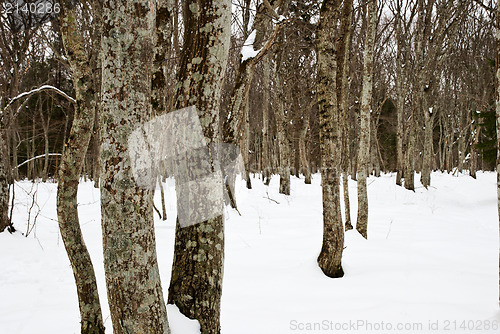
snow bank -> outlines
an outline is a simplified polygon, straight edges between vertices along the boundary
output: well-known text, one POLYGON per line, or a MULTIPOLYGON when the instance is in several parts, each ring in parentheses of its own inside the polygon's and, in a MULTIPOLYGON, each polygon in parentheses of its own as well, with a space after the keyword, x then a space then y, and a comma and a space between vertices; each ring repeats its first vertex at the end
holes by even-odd
MULTIPOLYGON (((434 333, 498 333, 500 322, 498 303, 498 222, 494 173, 478 173, 477 181, 463 174, 457 177, 439 173, 432 173, 432 186, 426 191, 417 181, 415 193, 395 185, 394 174, 368 179, 369 213, 368 240, 364 240, 354 231, 347 232, 343 262, 345 276, 340 279, 331 279, 324 276, 316 264, 322 241, 322 214, 320 176, 314 175, 312 185, 305 185, 301 179, 292 178, 291 197, 278 194, 279 177, 274 177, 268 189, 257 177, 252 179, 254 190, 247 190, 240 179, 237 184, 240 215, 226 207, 226 257, 221 319, 223 334, 357 332, 434 333)), ((16 186, 15 226, 21 232, 25 231, 32 198, 35 192, 40 210, 35 227, 29 236, 0 234, 0 333, 30 334, 35 333, 79 333, 79 313, 73 277, 57 227, 55 206, 56 184, 44 183, 32 189, 31 184, 22 181, 16 186)), ((96 271, 107 333, 112 333, 105 287, 100 228, 99 191, 89 182, 80 184, 79 199, 81 225, 96 271)), ((164 294, 168 293, 175 226, 175 197, 173 180, 167 180, 166 190, 168 221, 156 221, 157 247, 164 294)), ((167 306, 173 334, 199 333, 199 324, 182 316, 175 306, 167 306)), ((356 183, 349 179, 352 219, 356 217, 356 183)), ((38 209, 36 205, 31 209, 30 219, 32 223, 38 209)), ((159 193, 154 199, 159 208, 159 193)))

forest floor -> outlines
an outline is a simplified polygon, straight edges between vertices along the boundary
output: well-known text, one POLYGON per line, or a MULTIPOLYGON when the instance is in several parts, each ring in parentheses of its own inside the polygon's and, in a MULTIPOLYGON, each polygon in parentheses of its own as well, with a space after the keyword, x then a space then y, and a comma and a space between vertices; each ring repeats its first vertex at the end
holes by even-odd
MULTIPOLYGON (((500 311, 498 301, 499 227, 497 212, 495 173, 478 173, 477 181, 466 175, 453 176, 446 174, 432 173, 432 186, 427 191, 419 185, 414 193, 395 185, 394 174, 368 179, 369 211, 368 240, 364 240, 356 231, 346 232, 343 262, 345 277, 333 280, 323 275, 315 262, 322 243, 322 213, 320 177, 314 174, 312 185, 305 185, 302 179, 292 178, 291 197, 278 194, 279 177, 274 177, 268 188, 257 178, 252 178, 254 190, 247 190, 242 182, 237 183, 237 198, 241 215, 226 207, 226 235, 225 266, 221 320, 223 334, 332 333, 440 333, 500 333, 500 311)), ((56 221, 56 184, 23 182, 16 183, 15 193, 14 224, 18 231, 14 234, 0 233, 0 334, 79 333, 79 315, 75 284, 56 221)), ((112 332, 106 295, 101 239, 99 193, 90 182, 81 182, 79 192, 79 206, 82 229, 95 266, 107 333, 112 332)), ((166 185, 168 221, 161 221, 155 213, 158 255, 164 294, 167 295, 173 252, 175 209, 175 195, 170 180, 166 185)), ((168 306, 168 314, 173 334, 197 333, 197 323, 182 316, 174 306, 168 306)), ((355 222, 356 210, 356 182, 350 180, 351 211, 355 222)), ((158 192, 155 197, 156 207, 161 208, 158 192)))

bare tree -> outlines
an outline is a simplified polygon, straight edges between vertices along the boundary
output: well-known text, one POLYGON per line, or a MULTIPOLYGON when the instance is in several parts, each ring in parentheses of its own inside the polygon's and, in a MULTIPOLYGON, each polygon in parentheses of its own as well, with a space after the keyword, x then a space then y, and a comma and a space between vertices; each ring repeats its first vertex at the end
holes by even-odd
POLYGON ((342 13, 342 20, 340 28, 340 37, 337 42, 338 46, 339 62, 339 71, 337 71, 338 99, 340 111, 342 115, 342 158, 342 177, 344 201, 345 223, 345 231, 353 229, 350 212, 350 202, 348 184, 349 166, 350 162, 349 137, 349 117, 350 113, 349 102, 349 73, 350 65, 349 58, 352 40, 353 26, 353 0, 348 0, 344 2, 342 13))
POLYGON ((151 116, 151 75, 153 71, 154 35, 156 7, 147 1, 139 0, 128 1, 104 0, 102 9, 103 29, 101 46, 102 58, 102 97, 101 196, 104 262, 108 297, 114 334, 133 333, 170 333, 159 273, 156 252, 153 216, 153 194, 151 190, 141 187, 137 184, 131 168, 132 161, 128 151, 128 137, 134 129, 151 116))
MULTIPOLYGON (((65 1, 62 7, 61 30, 65 49, 71 69, 76 94, 75 113, 69 138, 58 172, 57 205, 58 220, 62 239, 72 266, 77 288, 81 319, 81 333, 104 333, 104 328, 95 275, 90 255, 85 245, 79 223, 78 214, 77 194, 80 175, 91 137, 94 121, 96 101, 96 87, 94 79, 94 71, 98 52, 87 53, 84 32, 78 27, 78 9, 72 6, 71 1, 65 1)), ((95 32, 94 37, 100 35, 99 23, 95 23, 95 32)), ((47 165, 45 164, 43 176, 46 177, 47 165)))
POLYGON ((340 116, 338 110, 336 86, 337 56, 336 47, 337 29, 340 13, 340 0, 324 0, 321 7, 317 31, 317 56, 318 60, 317 89, 318 103, 320 115, 320 136, 322 191, 323 209, 323 242, 321 252, 317 261, 323 272, 329 277, 335 278, 344 276, 341 262, 344 243, 344 228, 341 217, 339 176, 339 136, 340 132, 339 123, 340 116))
POLYGON ((394 16, 395 35, 397 47, 396 66, 396 79, 395 77, 396 93, 397 125, 397 141, 396 148, 397 158, 396 169, 397 171, 396 184, 402 185, 403 172, 404 166, 403 144, 404 140, 404 115, 405 101, 409 90, 408 73, 410 68, 409 63, 410 52, 409 47, 409 40, 411 37, 411 33, 410 29, 416 12, 416 6, 411 1, 403 2, 403 0, 397 0, 390 3, 390 8, 394 16))
POLYGON ((357 231, 365 238, 367 238, 368 212, 368 200, 366 180, 368 175, 368 166, 370 155, 370 141, 372 102, 373 78, 373 60, 377 22, 377 0, 370 0, 366 2, 368 7, 366 16, 367 24, 364 57, 363 80, 363 85, 361 97, 361 107, 360 116, 361 120, 360 131, 360 140, 358 154, 358 213, 356 227, 357 231))
MULTIPOLYGON (((8 157, 5 153, 5 142, 4 135, 5 133, 2 120, 2 115, 0 115, 0 148, 2 152, 0 156, 0 233, 7 229, 12 232, 14 230, 9 219, 8 211, 9 207, 9 184, 8 179, 9 173, 7 169, 8 165, 7 161, 8 157)), ((0 108, 2 107, 0 100, 0 108)))
MULTIPOLYGON (((222 85, 228 57, 231 28, 230 22, 231 14, 231 3, 227 0, 203 0, 199 1, 189 0, 185 5, 189 10, 184 13, 184 42, 177 80, 178 81, 175 105, 177 110, 194 104, 197 108, 202 130, 207 144, 211 171, 214 170, 217 156, 213 145, 220 139, 219 126, 219 113, 222 85)), ((168 304, 175 304, 184 315, 199 321, 202 333, 220 333, 220 305, 222 290, 224 247, 224 216, 221 214, 213 218, 201 222, 195 221, 182 228, 177 221, 174 256, 168 299, 168 304)), ((194 200, 177 191, 177 207, 184 205, 195 206, 194 200)))

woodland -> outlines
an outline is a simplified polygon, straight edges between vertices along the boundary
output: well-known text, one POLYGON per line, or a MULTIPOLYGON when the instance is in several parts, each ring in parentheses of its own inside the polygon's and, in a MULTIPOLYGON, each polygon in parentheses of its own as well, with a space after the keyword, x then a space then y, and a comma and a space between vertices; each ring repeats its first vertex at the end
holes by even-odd
MULTIPOLYGON (((105 333, 105 327, 112 327, 114 333, 170 333, 167 305, 175 305, 183 316, 198 321, 200 333, 220 333, 225 252, 226 217, 245 216, 244 207, 253 201, 237 189, 256 192, 276 185, 278 198, 291 198, 299 181, 301 193, 320 179, 321 192, 317 199, 321 209, 322 237, 314 263, 332 282, 344 277, 343 256, 347 232, 371 240, 372 196, 368 196, 371 183, 389 176, 397 191, 431 195, 446 176, 476 181, 500 169, 500 4, 493 0, 222 0, 4 0, 0 9, 0 234, 28 236, 32 231, 16 220, 17 184, 55 184, 55 218, 76 284, 81 334, 105 333), (141 186, 131 148, 131 135, 157 119, 172 119, 178 110, 195 110, 199 137, 203 147, 177 164, 187 166, 182 172, 146 157, 150 187, 141 186), (94 264, 87 248, 79 217, 85 209, 77 198, 79 185, 91 183, 99 194, 102 249, 107 298, 111 322, 105 325, 94 264), (155 231, 155 219, 172 222, 175 233, 170 281, 160 280, 155 231), (234 171, 220 163, 231 154, 217 147, 236 147, 241 169, 234 171), (175 174, 177 192, 170 198, 164 187, 175 174), (167 211, 170 204, 176 207, 177 218, 167 211), (201 180, 210 172, 221 176, 201 180), (183 224, 182 211, 190 222, 183 224)), ((147 145, 155 145, 168 136, 161 132, 144 137, 147 145)), ((496 179, 496 204, 488 207, 500 211, 500 178, 496 179)), ((184 136, 177 126, 172 137, 181 142, 184 136)), ((137 156, 151 148, 140 146, 137 156)), ((279 203, 266 192, 267 200, 279 203)), ((495 217, 497 238, 500 225, 495 217)))

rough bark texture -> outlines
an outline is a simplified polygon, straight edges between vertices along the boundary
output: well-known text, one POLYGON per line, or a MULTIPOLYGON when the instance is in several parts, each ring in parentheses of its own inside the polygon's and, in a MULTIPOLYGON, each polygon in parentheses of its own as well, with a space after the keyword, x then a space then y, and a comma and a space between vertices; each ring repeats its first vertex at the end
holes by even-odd
POLYGON ((430 87, 429 86, 425 87, 426 83, 425 64, 425 29, 426 31, 425 22, 425 15, 424 0, 418 0, 418 7, 417 29, 416 44, 417 73, 416 78, 416 86, 414 90, 414 97, 415 109, 423 114, 424 118, 424 141, 423 158, 421 180, 423 186, 427 188, 430 184, 430 154, 428 141, 433 139, 428 137, 429 113, 426 109, 425 96, 426 95, 425 90, 429 91, 430 87))
POLYGON ((151 84, 152 62, 154 50, 155 2, 140 0, 125 1, 107 0, 103 2, 102 67, 102 98, 101 197, 104 261, 107 289, 114 334, 137 333, 169 333, 169 329, 157 262, 154 229, 152 191, 137 186, 131 169, 131 160, 128 150, 128 135, 151 116, 151 84))
MULTIPOLYGON (((89 253, 84 242, 78 219, 77 194, 80 175, 92 133, 94 122, 96 99, 93 69, 86 51, 84 37, 77 25, 77 15, 74 9, 69 8, 66 3, 64 14, 61 21, 61 30, 63 42, 71 69, 76 98, 75 111, 73 122, 68 140, 65 144, 65 148, 58 171, 57 206, 58 221, 62 239, 71 264, 76 283, 81 319, 81 333, 104 333, 104 328, 95 274, 89 253)), ((44 176, 46 176, 46 167, 44 167, 44 176)))
MULTIPOLYGON (((190 0, 185 4, 188 9, 184 19, 185 24, 183 53, 180 62, 176 99, 176 109, 196 104, 203 133, 209 147, 219 139, 219 112, 221 89, 228 58, 230 31, 231 2, 227 0, 206 0, 196 1, 190 0)), ((188 317, 199 321, 202 333, 220 333, 220 305, 222 289, 224 248, 224 216, 220 216, 182 228, 177 224, 175 240, 174 259, 169 290, 168 303, 177 305, 180 311, 188 317)), ((184 201, 189 201, 189 197, 185 197, 178 193, 178 205, 184 201)), ((214 168, 214 152, 210 148, 211 168, 214 168)))
POLYGON ((396 179, 396 184, 401 186, 402 182, 404 167, 403 142, 404 132, 404 120, 403 120, 405 100, 407 88, 406 87, 407 68, 408 56, 406 36, 403 31, 403 10, 403 4, 400 0, 396 2, 395 17, 395 25, 397 46, 396 69, 396 78, 395 82, 396 86, 396 101, 397 123, 396 129, 397 135, 396 149, 397 153, 396 168, 397 172, 396 179))
MULTIPOLYGON (((172 38, 173 34, 172 19, 172 14, 175 9, 174 0, 156 0, 156 27, 155 31, 156 43, 154 51, 153 71, 151 87, 152 91, 151 98, 152 109, 155 116, 162 115, 171 110, 172 101, 168 97, 168 87, 172 85, 173 77, 173 70, 167 68, 167 57, 172 56, 172 38)), ((167 220, 164 190, 161 180, 164 173, 158 177, 158 185, 160 189, 162 212, 162 219, 167 220)))
MULTIPOLYGON (((255 61, 252 59, 248 59, 240 63, 234 88, 231 97, 228 115, 223 123, 222 130, 222 138, 224 143, 233 144, 237 145, 240 141, 245 145, 240 146, 244 161, 246 171, 248 171, 248 148, 242 148, 246 145, 246 141, 239 135, 244 133, 246 139, 250 133, 241 130, 242 124, 245 124, 245 131, 248 122, 244 121, 243 117, 248 117, 246 112, 248 97, 255 68, 255 61)), ((235 194, 230 190, 235 188, 236 175, 232 173, 227 174, 224 170, 225 185, 228 190, 225 200, 227 204, 228 200, 232 207, 236 209, 236 199, 235 194)), ((250 180, 247 176, 243 176, 247 179, 247 185, 249 185, 250 180)))
POLYGON ((373 65, 374 49, 377 21, 377 0, 368 1, 367 20, 367 24, 364 55, 363 83, 361 99, 360 116, 361 120, 360 131, 360 140, 358 154, 358 213, 356 227, 357 231, 365 238, 367 238, 368 212, 368 200, 366 180, 368 175, 368 167, 370 156, 370 137, 371 123, 370 119, 372 98, 373 82, 373 65))
POLYGON ((269 92, 270 88, 270 63, 268 59, 264 59, 263 66, 263 87, 262 110, 262 160, 263 180, 266 186, 270 184, 271 174, 271 157, 269 127, 269 106, 270 96, 269 92))
POLYGON ((477 127, 476 123, 474 122, 470 116, 471 137, 470 154, 471 154, 470 167, 470 176, 476 179, 476 174, 478 166, 478 155, 477 144, 479 143, 480 127, 477 127))
MULTIPOLYGON (((290 195, 290 149, 291 143, 288 134, 288 123, 284 104, 281 77, 279 73, 279 67, 276 65, 275 72, 275 87, 273 91, 273 96, 275 116, 277 131, 277 135, 279 151, 279 164, 280 180, 279 193, 287 195, 290 195)), ((280 62, 280 56, 278 56, 277 64, 280 62)))
MULTIPOLYGON (((8 156, 4 153, 6 152, 5 147, 4 131, 0 131, 0 147, 1 151, 0 160, 0 233, 11 226, 9 219, 8 211, 9 207, 9 193, 8 172, 7 168, 8 164, 7 162, 8 156)), ((4 129, 3 124, 0 119, 0 129, 4 129)))
POLYGON ((320 117, 320 142, 322 189, 323 213, 323 242, 321 252, 317 260, 320 267, 326 275, 333 278, 340 277, 344 275, 341 263, 344 244, 344 229, 341 218, 341 211, 339 195, 339 151, 338 143, 339 134, 338 119, 339 121, 336 87, 337 55, 335 40, 339 14, 340 0, 324 0, 320 12, 320 18, 317 30, 317 47, 318 67, 317 82, 318 102, 320 117))
POLYGON ((299 148, 300 160, 301 166, 303 170, 302 171, 305 177, 305 184, 311 184, 311 168, 308 161, 307 154, 308 153, 307 148, 307 142, 306 140, 307 134, 310 130, 310 126, 309 117, 305 116, 303 125, 302 129, 300 133, 299 142, 299 148))
POLYGON ((243 135, 240 141, 240 145, 242 153, 243 160, 245 168, 243 177, 245 178, 246 184, 247 189, 252 189, 250 174, 250 140, 251 136, 250 119, 250 112, 248 104, 246 103, 244 113, 244 126, 243 135))
POLYGON ((174 71, 167 70, 167 56, 171 56, 171 41, 173 33, 173 29, 171 24, 174 7, 173 0, 156 0, 156 30, 155 28, 156 42, 154 56, 152 80, 152 87, 151 102, 154 114, 157 115, 161 115, 170 110, 169 103, 173 102, 167 100, 167 82, 172 77, 168 74, 174 71))
POLYGON ((338 92, 340 113, 342 114, 342 167, 343 175, 342 179, 343 185, 344 206, 345 218, 345 231, 353 229, 350 212, 350 201, 348 187, 348 175, 350 159, 350 148, 349 131, 350 127, 349 120, 349 113, 350 115, 348 100, 349 102, 349 57, 352 40, 353 0, 348 0, 344 2, 340 29, 341 35, 337 42, 340 59, 339 66, 342 70, 337 72, 337 84, 340 86, 338 92))
POLYGON ((408 135, 408 143, 405 158, 404 181, 404 186, 406 189, 414 191, 415 189, 414 182, 415 160, 414 153, 415 151, 416 133, 415 126, 416 128, 415 113, 413 110, 410 118, 408 128, 409 126, 408 135))

